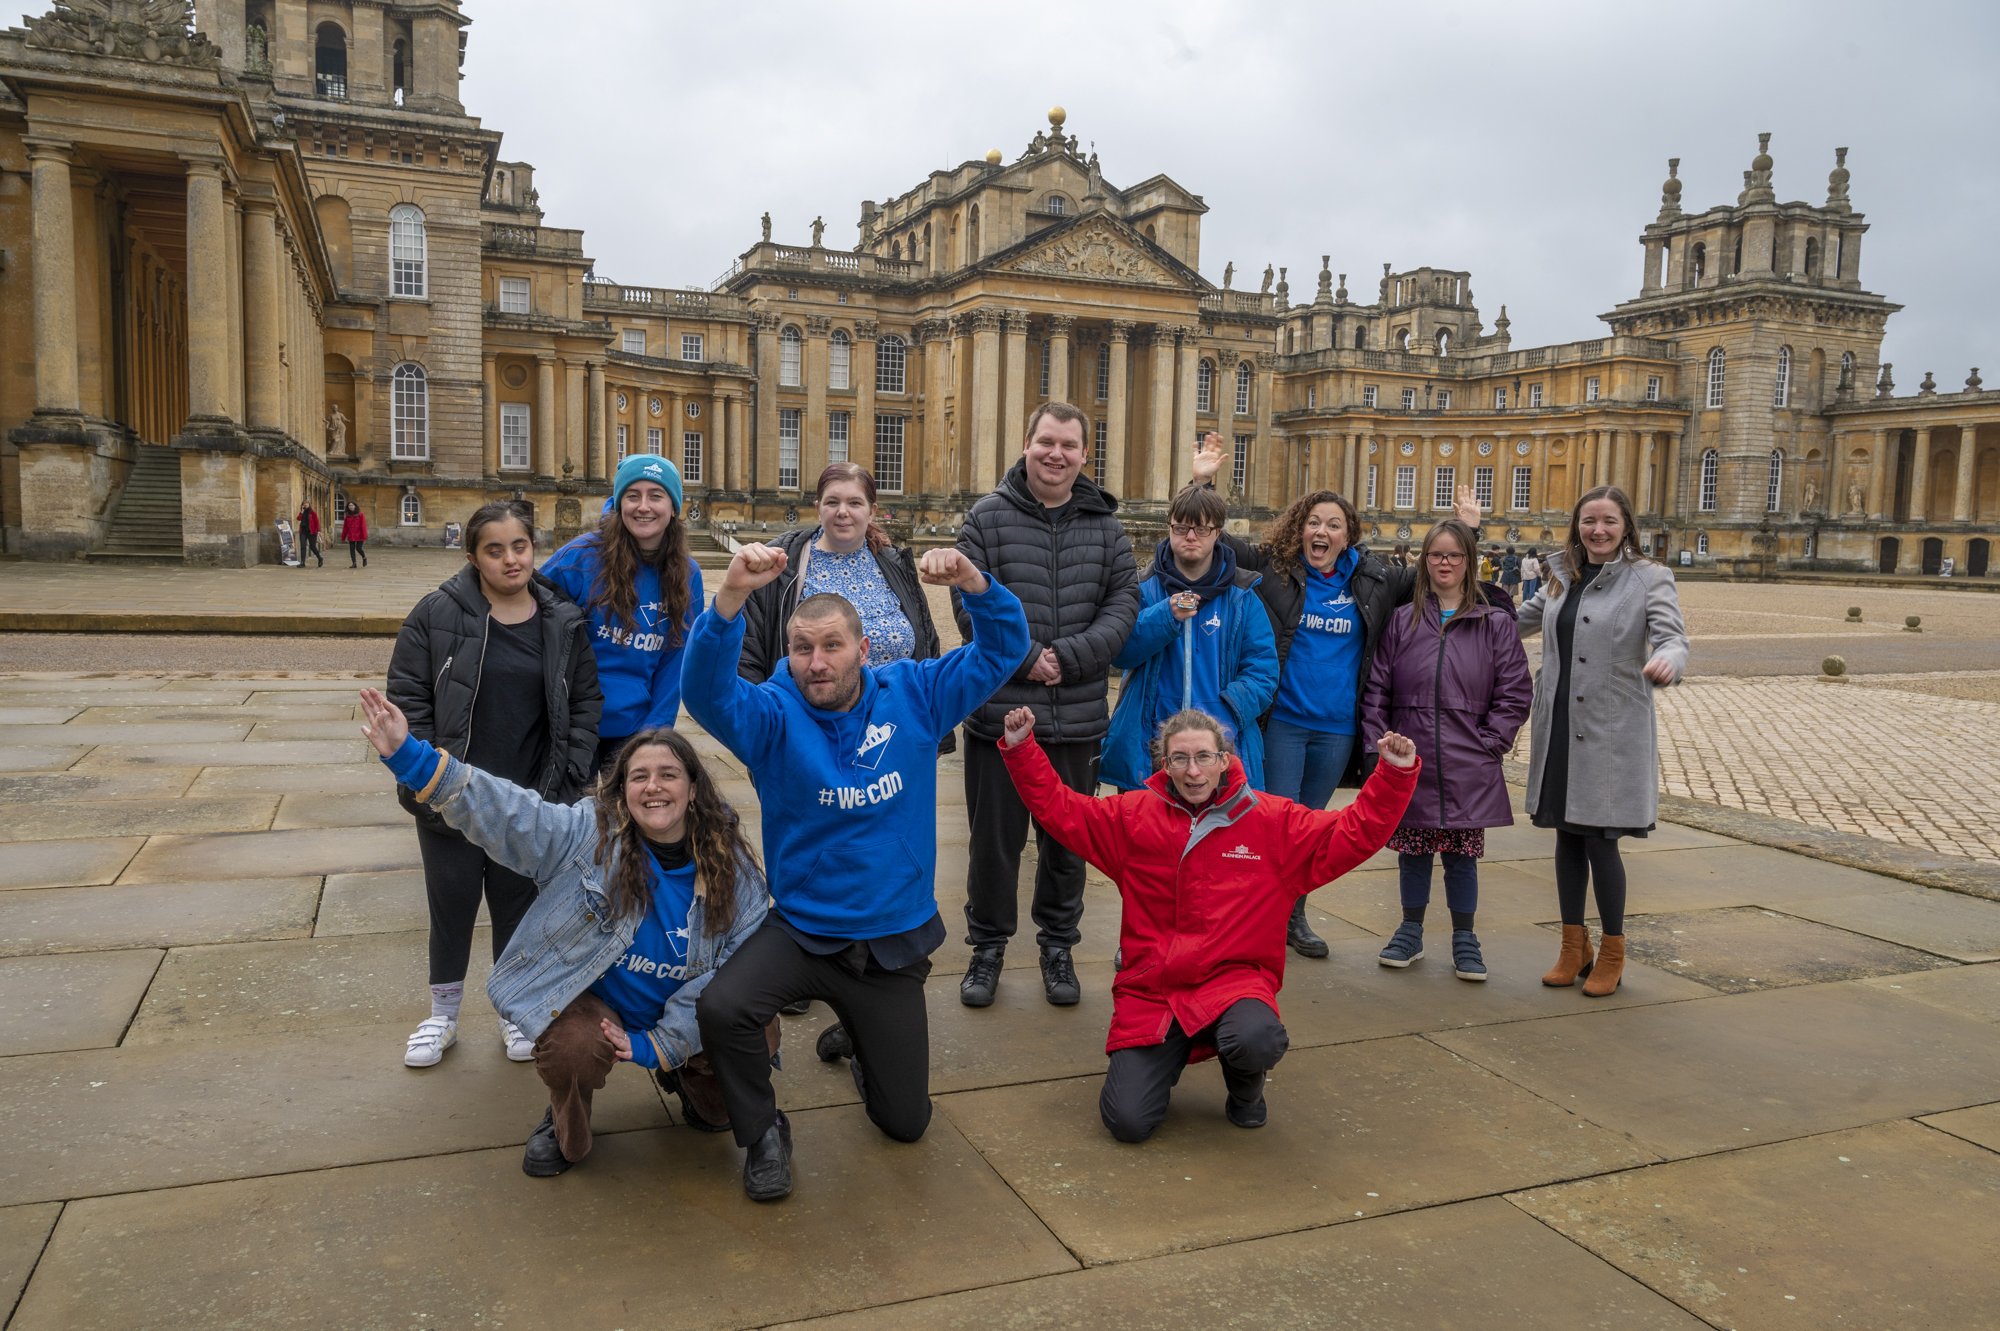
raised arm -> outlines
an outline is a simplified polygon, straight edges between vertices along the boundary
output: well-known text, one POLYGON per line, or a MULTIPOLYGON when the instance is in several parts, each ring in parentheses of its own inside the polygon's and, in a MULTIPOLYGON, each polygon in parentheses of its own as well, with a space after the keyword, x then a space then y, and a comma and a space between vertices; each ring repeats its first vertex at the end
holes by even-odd
POLYGON ((682 658, 683 701, 693 719, 746 763, 761 767, 777 737, 780 724, 780 704, 759 685, 752 684, 737 672, 745 630, 744 604, 752 592, 776 579, 786 566, 784 551, 754 543, 739 547, 711 606, 694 622, 682 658))
POLYGON ((1422 767, 1413 742, 1393 732, 1386 732, 1376 741, 1382 757, 1350 806, 1338 810, 1320 811, 1293 804, 1289 809, 1282 878, 1283 890, 1301 895, 1354 869, 1380 850, 1401 821, 1422 767))
POLYGON ((933 737, 940 738, 988 699, 1013 675, 1030 642, 1024 609, 1011 591, 988 577, 958 549, 936 549, 925 552, 917 564, 920 579, 929 585, 950 585, 970 628, 970 642, 940 658, 913 663, 928 690, 933 737))
POLYGON ((1033 734, 1033 710, 1019 707, 1007 715, 1001 752, 1021 799, 1038 823, 1068 849, 1114 877, 1129 855, 1129 843, 1115 802, 1077 793, 1061 782, 1033 734))

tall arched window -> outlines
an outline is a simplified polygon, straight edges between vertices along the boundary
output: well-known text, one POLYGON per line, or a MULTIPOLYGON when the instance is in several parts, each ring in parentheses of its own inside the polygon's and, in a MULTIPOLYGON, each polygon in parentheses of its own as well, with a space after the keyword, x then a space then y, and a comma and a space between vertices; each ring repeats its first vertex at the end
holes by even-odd
POLYGON ((1197 412, 1207 412, 1213 410, 1214 365, 1211 361, 1204 359, 1198 363, 1197 379, 1196 408, 1197 412))
POLYGON ((315 54, 316 87, 319 97, 344 100, 347 95, 347 46, 345 33, 337 24, 329 22, 320 25, 316 31, 315 54))
POLYGON ((1808 238, 1805 248, 1805 272, 1809 275, 1816 275, 1819 267, 1820 247, 1817 238, 1808 238))
POLYGON ((1111 362, 1111 347, 1109 341, 1099 344, 1097 356, 1096 391, 1095 396, 1100 402, 1109 398, 1111 362))
POLYGON ((1364 327, 1357 326, 1354 335, 1354 348, 1358 350, 1366 349, 1366 331, 1364 327))
POLYGON ((1697 283, 1706 275, 1706 248, 1705 243, 1699 242, 1693 246, 1691 264, 1693 275, 1697 283))
POLYGON ((780 339, 779 382, 781 386, 797 386, 801 385, 802 335, 797 327, 788 325, 781 331, 780 339))
POLYGON ((1285 351, 1287 355, 1296 353, 1296 327, 1286 327, 1286 340, 1285 351))
POLYGON ((1773 449, 1769 455, 1766 512, 1776 512, 1780 509, 1783 466, 1783 456, 1781 450, 1773 449))
POLYGON ((1407 329, 1400 329, 1396 331, 1397 345, 1397 349, 1401 352, 1408 353, 1409 333, 1407 329))
POLYGON ((978 204, 973 204, 968 213, 968 232, 966 262, 969 264, 975 262, 981 257, 980 246, 980 210, 978 204))
POLYGON ((1854 368, 1854 358, 1851 352, 1842 352, 1841 361, 1841 376, 1844 381, 1851 380, 1852 373, 1854 368))
POLYGON ((850 387, 851 363, 851 341, 845 330, 835 329, 831 335, 829 346, 829 370, 828 387, 835 389, 846 389, 850 387))
POLYGON ((1723 348, 1717 347, 1709 352, 1706 403, 1707 408, 1718 408, 1724 405, 1725 363, 1725 354, 1723 348))
POLYGON ((1743 241, 1740 234, 1735 242, 1733 253, 1732 272, 1739 275, 1743 269, 1743 241))
POLYGON ((1249 362, 1240 362, 1237 368, 1235 390, 1236 403, 1235 410, 1237 415, 1248 415, 1250 411, 1250 397, 1251 375, 1249 362))
POLYGON ((428 394, 427 377, 423 368, 415 363, 406 362, 395 367, 392 376, 392 458, 399 460, 422 460, 428 458, 428 394))
POLYGON ((422 506, 420 497, 415 493, 406 493, 401 500, 401 526, 422 526, 422 506))
POLYGON ((876 392, 881 393, 902 393, 906 391, 906 344, 899 335, 888 334, 881 337, 878 344, 876 375, 876 392))
POLYGON ((390 242, 392 265, 392 296, 427 298, 427 248, 425 215, 420 208, 410 204, 399 204, 390 210, 390 242))
POLYGON ((1774 407, 1783 408, 1788 406, 1791 368, 1791 348, 1782 346, 1779 351, 1777 361, 1773 403, 1774 407))
POLYGON ((1046 204, 1046 211, 1052 215, 1063 215, 1065 211, 1065 198, 1058 194, 1052 194, 1047 197, 1046 204))
POLYGON ((1716 507, 1719 462, 1717 451, 1711 448, 1701 455, 1699 475, 1698 510, 1711 513, 1716 507))
POLYGON ((1697 532, 1696 545, 1696 553, 1700 555, 1707 555, 1709 551, 1709 537, 1705 531, 1697 532))

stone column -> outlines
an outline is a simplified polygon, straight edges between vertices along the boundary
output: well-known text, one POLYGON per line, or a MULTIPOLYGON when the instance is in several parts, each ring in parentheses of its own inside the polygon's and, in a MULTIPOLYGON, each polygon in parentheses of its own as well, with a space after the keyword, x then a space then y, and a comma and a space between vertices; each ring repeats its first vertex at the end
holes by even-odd
POLYGON ((1276 358, 1273 353, 1259 352, 1256 356, 1252 384, 1255 427, 1251 439, 1247 466, 1249 498, 1253 506, 1264 509, 1281 506, 1283 494, 1281 487, 1278 504, 1274 504, 1272 458, 1281 455, 1273 446, 1271 426, 1273 387, 1276 358))
POLYGON ((565 359, 563 363, 564 379, 563 440, 560 453, 554 465, 555 474, 561 477, 563 461, 575 464, 572 479, 583 480, 587 473, 586 439, 587 415, 585 398, 586 370, 582 363, 565 359))
POLYGON ((557 427, 555 357, 537 356, 538 373, 536 415, 533 445, 531 452, 533 473, 540 478, 551 478, 556 474, 559 435, 557 427))
POLYGON ((1972 519, 1976 473, 1978 422, 1961 424, 1952 514, 1953 521, 1968 522, 1972 519))
MULTIPOLYGON (((854 410, 850 428, 849 458, 873 472, 874 466, 876 372, 880 331, 874 319, 857 319, 854 340, 851 347, 851 380, 855 389, 854 410)), ((905 425, 904 493, 919 493, 915 479, 920 470, 921 453, 910 421, 905 425)), ((905 388, 908 399, 915 399, 920 368, 914 361, 920 345, 913 340, 905 343, 905 388)))
POLYGON ((1174 329, 1172 325, 1154 324, 1148 332, 1151 345, 1151 398, 1149 420, 1148 478, 1145 492, 1140 498, 1166 504, 1171 500, 1172 450, 1174 435, 1174 329))
POLYGON ((493 352, 489 351, 482 355, 482 378, 483 472, 488 477, 498 476, 500 469, 500 451, 497 372, 497 358, 493 352))
MULTIPOLYGON (((959 484, 953 468, 947 425, 946 399, 951 393, 952 347, 949 322, 941 318, 920 321, 913 330, 923 349, 923 429, 921 439, 922 483, 927 490, 941 496, 950 494, 959 484)), ((906 475, 906 493, 911 485, 906 475)))
POLYGON ((1198 328, 1191 326, 1182 326, 1176 330, 1178 338, 1178 362, 1175 409, 1172 439, 1166 455, 1169 466, 1161 499, 1169 502, 1187 477, 1197 424, 1197 384, 1200 356, 1197 342, 1198 328))
POLYGON ((777 455, 777 389, 779 350, 779 317, 771 313, 755 313, 757 384, 755 422, 755 457, 745 468, 746 489, 751 482, 766 489, 775 487, 777 455))
POLYGON ((1217 349, 1215 359, 1216 369, 1211 396, 1216 418, 1215 429, 1222 438, 1230 460, 1225 462, 1224 472, 1220 475, 1218 488, 1228 496, 1233 470, 1235 423, 1235 355, 1226 348, 1217 349))
MULTIPOLYGON (((1027 376, 1026 343, 1029 315, 1026 309, 1010 308, 1003 312, 1005 363, 1004 407, 998 454, 1001 472, 1011 463, 1011 457, 1024 445, 1027 403, 1032 391, 1027 376)), ((997 470, 992 479, 997 482, 1000 474, 997 470)))
POLYGON ((1928 521, 1929 474, 1931 426, 1925 425, 1916 428, 1915 448, 1913 464, 1908 520, 1915 523, 1928 521))
POLYGON ((727 489, 727 451, 728 447, 726 407, 728 399, 712 385, 706 410, 708 421, 705 431, 705 444, 701 484, 711 490, 727 489))
POLYGON ((1106 431, 1106 485, 1112 494, 1123 496, 1127 482, 1127 462, 1129 454, 1127 389, 1129 340, 1135 325, 1130 321, 1112 320, 1109 326, 1109 383, 1105 409, 1106 431))
POLYGON ((662 389, 662 394, 665 408, 662 417, 661 456, 673 461, 678 469, 681 462, 681 440, 677 437, 681 432, 680 422, 685 419, 683 400, 679 388, 662 389))
POLYGON ((1608 429, 1595 430, 1595 463, 1592 474, 1592 486, 1614 484, 1613 459, 1616 432, 1608 429))
POLYGON ((1000 476, 999 460, 1003 455, 999 446, 1000 416, 1000 335, 1001 311, 994 307, 979 307, 969 313, 972 330, 972 411, 960 413, 962 419, 969 416, 971 437, 968 444, 971 467, 969 489, 982 495, 996 484, 1000 476))
POLYGON ((219 159, 198 158, 186 160, 186 197, 188 352, 190 395, 190 422, 229 423, 229 325, 228 207, 224 195, 223 164, 219 159))
POLYGON ((1528 463, 1534 471, 1531 481, 1531 499, 1530 512, 1538 514, 1544 513, 1549 509, 1548 474, 1548 454, 1549 440, 1546 431, 1531 431, 1531 450, 1528 463))
MULTIPOLYGON (((1069 369, 1071 333, 1075 320, 1072 315, 1059 314, 1048 316, 1047 323, 1050 353, 1049 399, 1057 401, 1070 401, 1069 369)), ((1086 440, 1086 453, 1090 449, 1086 440)))
POLYGON ((71 189, 71 146, 65 142, 28 138, 32 177, 32 268, 36 415, 81 416, 76 321, 76 268, 71 189))
POLYGON ((1888 520, 1888 510, 1893 507, 1895 465, 1888 446, 1888 431, 1886 427, 1876 427, 1873 432, 1873 439, 1867 507, 1870 519, 1879 522, 1888 520))
MULTIPOLYGON (((806 337, 803 352, 802 376, 806 393, 806 405, 801 434, 801 487, 810 482, 815 483, 829 462, 827 388, 829 373, 829 345, 831 319, 823 315, 808 315, 805 320, 806 337)), ((850 419, 850 438, 853 423, 850 419)))
POLYGON ((1656 434, 1650 432, 1638 432, 1633 435, 1633 447, 1638 456, 1638 476, 1639 492, 1637 498, 1637 513, 1643 515, 1653 512, 1653 492, 1654 470, 1651 455, 1656 434))
POLYGON ((1629 499, 1633 492, 1633 431, 1610 429, 1605 432, 1606 440, 1604 451, 1609 458, 1609 464, 1607 469, 1608 483, 1626 491, 1629 499))
POLYGON ((730 489, 741 492, 749 489, 748 452, 743 430, 743 398, 733 393, 728 399, 727 428, 731 469, 730 478, 730 489))
POLYGON ((587 423, 586 432, 588 451, 586 475, 588 480, 599 481, 607 480, 607 422, 610 416, 607 411, 604 363, 600 361, 590 361, 587 366, 588 384, 586 402, 587 423))

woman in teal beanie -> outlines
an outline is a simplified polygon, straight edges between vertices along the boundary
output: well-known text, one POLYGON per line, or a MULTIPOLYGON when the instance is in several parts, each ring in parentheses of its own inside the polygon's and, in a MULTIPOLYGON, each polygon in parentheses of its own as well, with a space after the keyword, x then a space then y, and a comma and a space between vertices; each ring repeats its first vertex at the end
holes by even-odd
POLYGON ((605 702, 599 733, 597 770, 601 771, 633 734, 673 725, 680 709, 682 652, 686 631, 704 606, 701 572, 690 557, 682 513, 683 487, 677 467, 664 457, 641 453, 627 458, 618 467, 598 528, 571 541, 545 562, 541 574, 587 610, 591 618, 591 640, 605 702))

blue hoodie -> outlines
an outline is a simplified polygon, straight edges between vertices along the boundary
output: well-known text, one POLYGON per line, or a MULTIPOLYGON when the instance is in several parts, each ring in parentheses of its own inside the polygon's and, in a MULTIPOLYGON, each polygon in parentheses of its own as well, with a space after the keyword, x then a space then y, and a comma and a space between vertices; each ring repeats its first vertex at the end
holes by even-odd
MULTIPOLYGON (((659 619, 664 603, 659 576, 651 566, 641 566, 637 582, 636 633, 627 633, 603 607, 589 608, 593 652, 605 701, 598 734, 604 739, 624 738, 642 731, 675 724, 681 704, 681 662, 686 638, 672 644, 659 619)), ((542 565, 541 572, 580 606, 589 607, 600 568, 599 535, 592 531, 572 540, 542 565)), ((701 571, 691 560, 688 570, 690 596, 687 624, 691 624, 705 601, 701 571)))
POLYGON ((974 641, 937 659, 899 661, 862 671, 862 697, 852 710, 835 712, 810 706, 784 667, 763 684, 753 684, 736 674, 746 618, 722 619, 711 609, 701 614, 689 636, 682 675, 689 713, 746 765, 763 802, 763 856, 773 897, 786 918, 801 931, 823 937, 873 941, 918 928, 939 912, 935 897, 937 743, 1014 674, 1032 644, 1019 599, 991 578, 984 594, 960 598, 974 628, 974 641))

